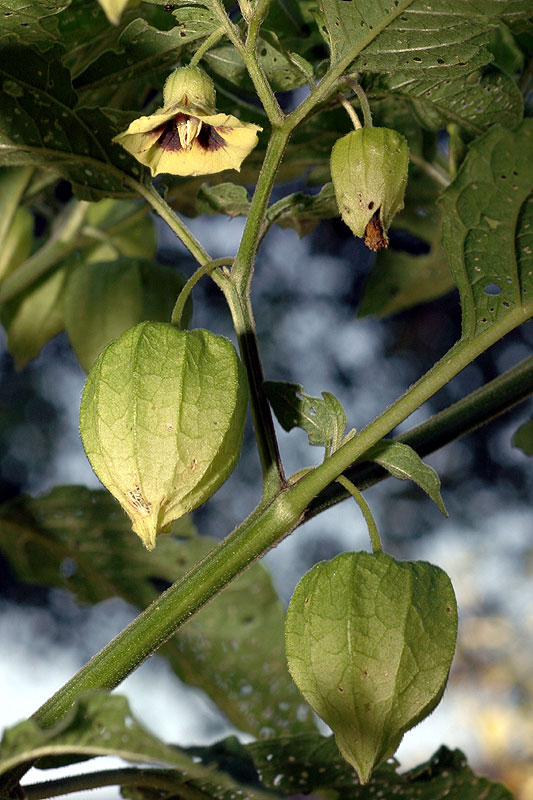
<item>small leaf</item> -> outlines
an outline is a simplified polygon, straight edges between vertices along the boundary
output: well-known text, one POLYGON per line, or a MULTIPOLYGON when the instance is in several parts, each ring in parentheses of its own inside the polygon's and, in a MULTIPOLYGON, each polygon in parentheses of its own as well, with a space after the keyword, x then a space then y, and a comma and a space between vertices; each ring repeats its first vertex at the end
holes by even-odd
POLYGON ((283 228, 294 228, 301 238, 311 232, 322 219, 333 218, 339 215, 333 184, 329 182, 323 186, 318 194, 312 195, 301 192, 294 193, 283 198, 270 206, 267 213, 267 219, 283 228))
POLYGON ((436 471, 430 466, 424 463, 418 454, 408 445, 398 442, 382 440, 367 451, 364 458, 376 462, 386 469, 393 476, 402 480, 412 480, 425 491, 436 504, 441 512, 448 517, 440 492, 440 480, 436 471))
POLYGON ((307 432, 310 444, 336 449, 339 444, 346 427, 346 416, 341 404, 335 396, 328 392, 322 392, 322 398, 315 397, 305 394, 302 385, 285 382, 276 382, 266 381, 264 387, 275 414, 283 429, 287 432, 298 426, 307 432))
POLYGON ((80 418, 80 431, 85 451, 98 477, 118 500, 131 519, 133 528, 150 550, 155 546, 156 535, 171 522, 206 501, 227 478, 234 468, 240 453, 246 406, 246 385, 241 364, 230 341, 203 330, 185 331, 164 323, 144 322, 127 331, 103 351, 91 370, 82 395, 80 418))
MULTIPOLYGON (((187 281, 182 274, 171 268, 147 259, 135 259, 121 258, 109 262, 95 263, 91 260, 75 269, 69 279, 64 297, 64 315, 66 331, 83 368, 88 371, 105 345, 139 322, 150 320, 169 322, 177 296, 187 281)), ((190 301, 186 307, 182 327, 187 326, 192 310, 190 301)))
POLYGON ((250 206, 250 202, 246 188, 232 183, 222 183, 214 186, 210 186, 206 184, 202 185, 196 197, 196 209, 199 214, 225 214, 231 218, 239 216, 247 216, 250 206))
POLYGON ((289 669, 299 689, 310 704, 332 729, 342 755, 356 769, 362 784, 367 783, 375 767, 394 754, 405 732, 430 714, 442 697, 454 652, 457 630, 457 609, 452 584, 444 571, 426 562, 398 562, 384 553, 360 553, 342 553, 331 561, 318 563, 302 579, 296 588, 288 608, 286 623, 286 647, 289 669))
POLYGON ((512 445, 522 450, 525 455, 533 456, 533 417, 532 417, 518 428, 514 434, 512 440, 512 445))
POLYGON ((443 243, 448 255, 450 268, 459 290, 461 299, 463 338, 472 339, 516 310, 520 318, 525 322, 533 313, 533 196, 530 191, 533 184, 533 160, 522 156, 531 149, 533 141, 533 121, 527 118, 512 132, 496 126, 473 143, 455 179, 442 196, 443 220, 443 243))

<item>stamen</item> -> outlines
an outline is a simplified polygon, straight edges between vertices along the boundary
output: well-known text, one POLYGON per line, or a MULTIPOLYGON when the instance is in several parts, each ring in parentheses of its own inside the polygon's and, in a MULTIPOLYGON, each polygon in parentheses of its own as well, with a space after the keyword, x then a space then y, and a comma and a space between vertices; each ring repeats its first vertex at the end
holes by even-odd
POLYGON ((194 141, 198 136, 202 128, 202 124, 201 120, 195 117, 189 117, 186 115, 181 113, 176 116, 175 121, 176 126, 181 146, 185 150, 190 150, 194 141))

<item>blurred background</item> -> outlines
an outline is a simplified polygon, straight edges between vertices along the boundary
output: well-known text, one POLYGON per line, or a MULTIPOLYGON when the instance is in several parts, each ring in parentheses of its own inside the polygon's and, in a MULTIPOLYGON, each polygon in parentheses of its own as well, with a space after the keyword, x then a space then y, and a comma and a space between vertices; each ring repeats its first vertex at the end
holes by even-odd
MULTIPOLYGON (((406 736, 397 755, 404 769, 425 760, 442 744, 463 749, 473 769, 506 783, 519 800, 533 799, 533 488, 531 460, 511 443, 513 432, 532 414, 531 401, 426 459, 438 470, 449 518, 443 518, 434 504, 413 484, 390 478, 366 492, 387 551, 396 557, 430 560, 444 568, 453 580, 460 611, 458 648, 448 689, 436 712, 406 736)), ((389 318, 356 317, 364 284, 373 260, 340 221, 323 221, 306 239, 299 239, 295 231, 272 228, 263 245, 253 285, 253 302, 266 378, 302 383, 307 393, 334 392, 346 410, 349 427, 362 428, 438 360, 460 335, 460 310, 456 292, 389 318)), ((3 503, 25 492, 37 496, 65 483, 100 487, 85 457, 78 432, 79 403, 85 375, 63 334, 56 337, 22 371, 16 372, 0 328, 0 496, 3 503)), ((94 607, 78 606, 67 592, 19 584, 5 561, 0 561, 0 727, 9 726, 30 714, 135 615, 122 600, 107 601, 94 607)), ((163 659, 154 656, 121 686, 141 722, 167 740, 184 745, 208 743, 235 732, 200 691, 181 685, 163 659)), ((312 564, 346 550, 370 549, 365 524, 354 501, 346 501, 304 525, 264 558, 281 598, 286 604, 297 581, 312 564)), ((194 517, 200 532, 221 539, 252 510, 259 498, 260 470, 249 421, 242 456, 233 476, 194 517)), ((411 427, 532 354, 533 330, 531 323, 508 336, 470 366, 401 427, 411 427)), ((231 320, 218 288, 206 278, 195 288, 192 327, 205 327, 233 338, 231 320)), ((192 219, 191 229, 214 258, 236 251, 244 220, 216 217, 192 219)), ((304 431, 278 432, 287 474, 322 460, 322 449, 309 447, 304 431)), ((159 260, 191 275, 195 265, 167 228, 158 224, 159 260)), ((392 232, 392 246, 408 252, 413 243, 392 232)), ((105 800, 119 796, 107 788, 91 795, 105 800)), ((44 777, 33 769, 29 781, 44 777)), ((80 766, 86 770, 98 761, 80 766)))

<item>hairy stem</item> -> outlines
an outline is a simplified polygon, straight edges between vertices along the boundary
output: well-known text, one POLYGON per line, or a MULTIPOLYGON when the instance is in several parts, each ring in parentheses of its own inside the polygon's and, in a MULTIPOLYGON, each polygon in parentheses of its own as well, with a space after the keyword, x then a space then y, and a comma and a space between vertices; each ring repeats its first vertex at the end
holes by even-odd
POLYGON ((377 526, 369 505, 364 498, 360 490, 344 475, 340 475, 337 479, 337 483, 344 487, 348 494, 352 496, 360 508, 367 525, 372 547, 373 553, 382 552, 382 545, 377 526))

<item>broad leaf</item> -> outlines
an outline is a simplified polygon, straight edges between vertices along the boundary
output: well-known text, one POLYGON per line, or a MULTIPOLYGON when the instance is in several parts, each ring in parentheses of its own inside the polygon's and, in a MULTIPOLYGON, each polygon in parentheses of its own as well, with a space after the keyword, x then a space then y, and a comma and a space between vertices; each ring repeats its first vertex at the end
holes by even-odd
POLYGON ((250 202, 246 188, 232 183, 222 183, 214 186, 210 186, 206 184, 202 185, 196 197, 196 209, 199 214, 225 214, 232 218, 239 216, 247 216, 250 205, 250 202))
POLYGON ((356 770, 362 783, 367 783, 375 767, 394 754, 405 732, 430 714, 442 697, 454 652, 457 632, 457 609, 452 584, 444 571, 426 562, 398 562, 384 553, 342 553, 331 561, 318 563, 299 581, 289 605, 286 623, 286 650, 290 673, 306 700, 333 730, 341 754, 356 770))
POLYGON ((511 793, 500 784, 493 783, 486 778, 476 776, 468 766, 464 754, 458 750, 451 751, 443 745, 429 761, 402 774, 398 773, 398 764, 390 761, 377 768, 368 786, 360 786, 354 772, 340 756, 333 737, 322 737, 317 732, 296 737, 251 743, 247 746, 262 777, 262 781, 266 788, 284 795, 321 795, 332 790, 340 800, 373 800, 380 797, 386 800, 390 797, 400 800, 472 800, 512 800, 511 793))
POLYGON ((242 365, 231 342, 225 338, 200 329, 189 332, 161 322, 141 322, 108 345, 92 367, 83 391, 80 413, 80 433, 87 456, 99 479, 117 499, 130 517, 133 528, 148 549, 155 547, 156 537, 175 519, 204 503, 230 475, 240 455, 247 399, 246 384, 242 365))
POLYGON ((307 432, 310 445, 323 446, 334 451, 339 445, 346 426, 346 416, 341 404, 335 396, 328 392, 322 392, 322 398, 314 397, 306 394, 301 385, 285 382, 264 382, 264 388, 277 418, 284 430, 288 432, 298 426, 307 432))
POLYGON ((0 95, 0 165, 40 166, 53 170, 71 182, 80 198, 94 200, 104 196, 132 195, 133 191, 125 186, 126 168, 129 175, 139 178, 141 174, 140 166, 111 140, 116 131, 100 109, 76 109, 77 98, 71 86, 69 72, 60 64, 56 50, 40 54, 30 48, 7 47, 0 49, 0 77, 5 91, 0 95))
POLYGON ((404 443, 382 440, 365 453, 365 459, 375 461, 395 477, 404 480, 412 480, 425 491, 436 504, 441 512, 448 517, 440 492, 440 480, 436 471, 430 466, 424 463, 415 450, 404 443))
MULTIPOLYGON (((55 489, 48 495, 37 498, 23 496, 0 510, 0 546, 21 581, 61 587, 72 591, 80 602, 96 603, 117 595, 141 610, 157 597, 160 590, 184 574, 216 545, 216 540, 195 536, 190 517, 184 517, 172 525, 172 535, 160 537, 157 548, 148 555, 132 532, 127 517, 107 492, 69 486, 55 489)), ((273 588, 268 573, 261 565, 255 563, 188 623, 165 646, 161 654, 167 656, 178 675, 187 682, 204 690, 223 711, 235 726, 256 736, 289 734, 308 729, 312 723, 310 713, 289 675, 285 661, 283 633, 284 609, 273 588)))
POLYGON ((59 333, 63 328, 62 299, 68 275, 65 267, 56 270, 53 274, 44 277, 1 307, 0 319, 7 332, 8 339, 7 345, 18 369, 24 367, 27 362, 36 357, 45 343, 59 333))
POLYGON ((527 118, 512 132, 496 127, 473 143, 457 177, 443 195, 443 242, 448 254, 450 267, 460 293, 463 319, 463 337, 469 339, 479 334, 514 311, 521 312, 524 321, 533 314, 533 197, 530 190, 533 185, 533 159, 524 157, 531 149, 533 142, 533 122, 527 118))
POLYGON ((498 70, 491 69, 484 71, 476 71, 467 76, 461 75, 455 77, 448 75, 427 76, 409 73, 405 74, 380 75, 371 85, 371 92, 381 96, 389 92, 396 97, 403 97, 411 102, 416 115, 426 129, 439 130, 451 122, 461 125, 472 135, 478 135, 493 124, 500 124, 505 127, 514 128, 522 119, 523 105, 522 96, 513 79, 498 70))
MULTIPOLYGON (((63 311, 66 331, 82 366, 88 371, 103 347, 139 322, 150 320, 169 322, 176 299, 187 280, 182 274, 171 268, 147 259, 120 258, 113 261, 94 263, 89 261, 75 269, 69 280, 63 301, 63 311)), ((192 312, 190 301, 186 307, 182 326, 186 328, 192 312)))
POLYGON ((434 75, 453 69, 454 73, 465 72, 488 63, 492 59, 487 47, 491 30, 498 22, 497 16, 506 6, 505 0, 486 0, 480 9, 475 0, 435 0, 430 4, 422 0, 386 0, 378 5, 371 0, 356 3, 343 0, 321 0, 320 4, 330 46, 332 64, 342 60, 348 63, 355 60, 353 70, 367 72, 416 72, 422 77, 429 68, 434 75))
MULTIPOLYGON (((228 800, 239 787, 227 773, 215 771, 201 764, 176 746, 167 745, 140 725, 131 712, 126 698, 101 692, 94 692, 79 698, 71 709, 51 728, 43 729, 32 718, 5 731, 0 747, 0 774, 4 773, 19 765, 40 759, 38 766, 42 768, 52 767, 65 762, 65 757, 70 762, 98 756, 115 756, 131 762, 150 764, 164 764, 173 768, 168 774, 169 786, 173 786, 178 794, 187 796, 191 793, 215 800, 228 800)), ((262 798, 267 795, 258 789, 249 798, 262 798)))
POLYGON ((512 445, 522 450, 524 454, 533 456, 533 417, 521 425, 514 434, 512 440, 512 445))
POLYGON ((0 0, 0 39, 7 38, 27 44, 38 43, 42 46, 49 46, 59 39, 57 17, 58 13, 69 6, 69 0, 60 1, 56 0, 33 0, 29 3, 24 0, 0 0))

